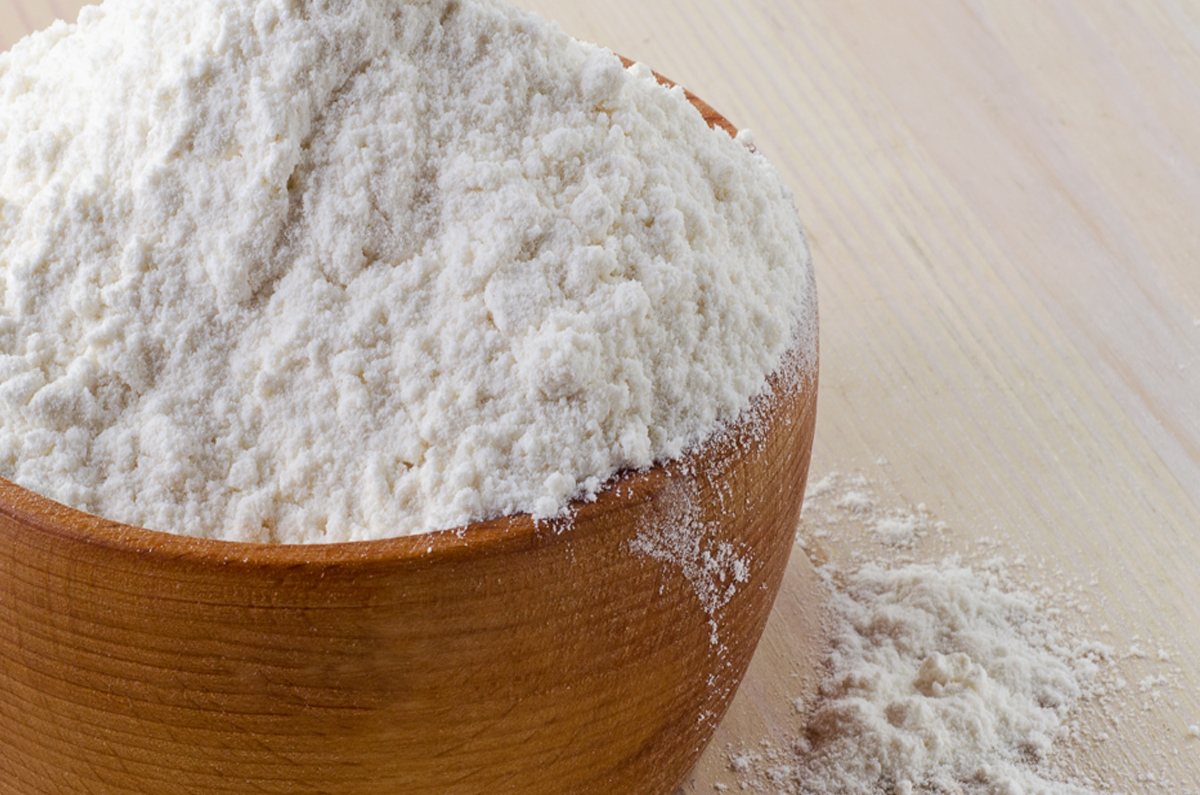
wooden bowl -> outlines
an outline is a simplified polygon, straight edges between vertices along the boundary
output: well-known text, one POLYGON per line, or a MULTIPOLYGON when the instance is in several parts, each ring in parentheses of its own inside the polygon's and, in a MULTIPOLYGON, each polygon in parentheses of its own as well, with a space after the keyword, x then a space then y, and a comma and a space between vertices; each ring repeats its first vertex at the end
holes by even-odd
POLYGON ((792 547, 812 447, 817 376, 790 360, 737 423, 679 461, 619 477, 593 502, 576 504, 571 522, 539 523, 518 515, 450 531, 370 542, 301 546, 252 545, 168 535, 95 518, 0 480, 0 791, 18 793, 340 793, 358 795, 538 794, 653 795, 670 792, 691 769, 727 708, 763 629, 792 547))

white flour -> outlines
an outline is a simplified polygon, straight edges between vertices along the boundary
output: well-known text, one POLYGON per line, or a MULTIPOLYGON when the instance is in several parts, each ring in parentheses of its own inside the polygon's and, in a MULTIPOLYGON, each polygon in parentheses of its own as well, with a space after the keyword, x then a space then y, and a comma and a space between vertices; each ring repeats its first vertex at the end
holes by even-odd
POLYGON ((591 496, 614 471, 676 456, 742 410, 793 343, 810 359, 815 348, 814 297, 808 251, 787 191, 768 162, 723 132, 710 132, 679 91, 659 87, 645 66, 624 70, 610 52, 571 40, 556 27, 492 0, 405 2, 398 0, 109 0, 82 12, 77 26, 58 23, 0 57, 0 474, 59 501, 114 519, 172 532, 253 541, 324 542, 421 532, 519 511, 558 516, 570 498, 591 496))
POLYGON ((719 654, 727 652, 720 639, 719 613, 749 578, 751 562, 748 550, 738 550, 732 543, 714 541, 719 527, 702 519, 692 481, 676 481, 662 491, 657 505, 630 544, 630 551, 678 568, 688 581, 701 607, 709 618, 711 644, 719 647, 719 654))
MULTIPOLYGON (((865 478, 831 475, 809 484, 801 546, 812 553, 831 530, 843 538, 857 524, 865 534, 854 563, 819 567, 830 593, 828 616, 831 641, 817 698, 793 703, 800 724, 789 746, 770 743, 730 750, 730 767, 744 791, 758 795, 1091 795, 1097 790, 1059 757, 1055 746, 1080 734, 1079 704, 1103 700, 1117 683, 1110 682, 1113 649, 1072 635, 1053 619, 1068 600, 1037 592, 1014 581, 1008 564, 995 557, 969 565, 952 557, 928 563, 905 555, 922 538, 948 530, 922 504, 913 509, 882 508, 865 478)), ((1149 679, 1140 684, 1146 692, 1160 686, 1149 679)))
POLYGON ((884 567, 872 563, 852 572, 828 575, 835 582, 831 604, 834 621, 829 674, 821 689, 822 700, 811 715, 804 749, 808 758, 793 771, 797 793, 859 795, 957 792, 984 795, 1087 793, 1091 790, 1041 776, 1037 766, 1049 757, 1053 744, 1068 734, 1067 716, 1095 674, 1103 649, 1072 644, 1046 619, 1043 606, 1031 595, 1005 585, 995 573, 945 562, 884 567))

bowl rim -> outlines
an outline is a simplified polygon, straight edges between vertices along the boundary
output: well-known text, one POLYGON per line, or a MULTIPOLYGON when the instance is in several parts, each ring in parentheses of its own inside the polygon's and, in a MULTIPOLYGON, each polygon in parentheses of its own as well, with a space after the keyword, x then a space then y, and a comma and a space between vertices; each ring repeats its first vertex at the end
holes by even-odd
POLYGON ((514 513, 452 528, 375 539, 306 543, 250 542, 187 535, 142 527, 111 520, 68 506, 0 477, 0 516, 49 538, 90 547, 135 554, 145 559, 190 562, 200 565, 244 565, 256 568, 369 564, 387 561, 431 561, 494 553, 500 549, 527 545, 543 534, 557 535, 576 524, 575 519, 582 513, 611 509, 616 485, 630 485, 637 494, 651 487, 639 483, 662 467, 656 465, 644 471, 620 471, 606 483, 593 501, 573 500, 568 504, 566 517, 535 521, 528 513, 514 513))

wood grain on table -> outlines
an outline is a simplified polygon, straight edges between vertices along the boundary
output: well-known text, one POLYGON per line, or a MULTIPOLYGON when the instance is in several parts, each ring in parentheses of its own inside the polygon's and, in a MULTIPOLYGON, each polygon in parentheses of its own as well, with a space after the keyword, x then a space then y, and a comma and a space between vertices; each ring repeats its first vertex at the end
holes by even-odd
MULTIPOLYGON (((1189 0, 859 0, 785 2, 716 0, 614 0, 604 3, 520 0, 577 37, 601 43, 678 81, 755 135, 758 146, 781 168, 810 234, 821 296, 822 369, 813 478, 833 472, 863 475, 883 505, 926 505, 964 552, 991 538, 998 554, 1075 589, 1077 609, 1062 617, 1082 635, 1110 645, 1127 687, 1082 720, 1090 728, 1063 750, 1082 773, 1125 793, 1200 793, 1200 741, 1187 730, 1200 719, 1200 6, 1189 0)), ((813 614, 808 597, 785 585, 762 645, 734 706, 683 792, 701 794, 738 781, 728 768, 727 750, 781 742, 800 728, 788 694, 813 657, 797 640, 813 614)), ((78 7, 72 0, 0 0, 0 48, 78 7)), ((856 544, 852 528, 821 546, 820 554, 844 559, 856 544)))

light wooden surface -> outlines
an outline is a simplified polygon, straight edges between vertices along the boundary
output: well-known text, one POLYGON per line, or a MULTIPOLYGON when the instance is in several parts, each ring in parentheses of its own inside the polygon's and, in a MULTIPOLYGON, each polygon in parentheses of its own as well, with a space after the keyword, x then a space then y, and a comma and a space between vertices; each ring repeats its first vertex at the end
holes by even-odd
MULTIPOLYGON (((1031 572, 1076 587, 1078 608, 1063 619, 1117 651, 1113 666, 1129 684, 1086 719, 1093 729, 1065 749, 1082 772, 1127 793, 1200 793, 1200 740, 1187 733, 1200 719, 1200 39, 1200 6, 1191 0, 802 0, 612 0, 602 3, 520 0, 572 33, 644 62, 696 92, 737 125, 755 130, 759 147, 781 167, 811 235, 821 296, 822 379, 813 474, 862 473, 884 504, 925 504, 963 550, 994 538, 998 555, 1029 562, 1031 572)), ((781 740, 798 726, 788 695, 803 660, 796 627, 809 619, 801 598, 786 584, 749 677, 685 793, 709 793, 717 782, 734 784, 724 748, 781 740)), ((56 14, 71 14, 67 0, 0 0, 0 47, 56 14)), ((821 553, 843 557, 853 545, 834 535, 821 553)))

